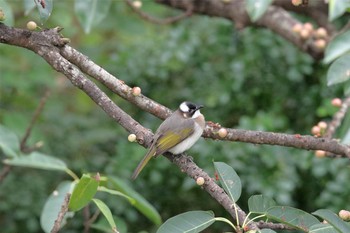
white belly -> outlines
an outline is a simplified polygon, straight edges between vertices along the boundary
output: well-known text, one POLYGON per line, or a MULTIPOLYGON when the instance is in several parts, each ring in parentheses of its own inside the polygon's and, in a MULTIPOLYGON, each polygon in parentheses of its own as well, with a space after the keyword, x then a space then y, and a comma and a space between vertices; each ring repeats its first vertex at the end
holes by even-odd
POLYGON ((192 147, 197 140, 199 139, 203 132, 203 130, 196 122, 194 133, 188 138, 178 144, 174 147, 168 151, 174 154, 180 154, 192 147))

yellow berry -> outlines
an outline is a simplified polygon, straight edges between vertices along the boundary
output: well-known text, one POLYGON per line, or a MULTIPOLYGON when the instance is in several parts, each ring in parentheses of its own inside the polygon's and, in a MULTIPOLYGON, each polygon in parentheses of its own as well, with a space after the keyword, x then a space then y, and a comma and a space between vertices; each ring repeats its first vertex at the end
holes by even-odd
POLYGON ((328 34, 325 28, 321 27, 317 29, 315 33, 315 36, 318 38, 323 38, 323 39, 327 37, 328 35, 328 34))
POLYGON ((132 94, 135 96, 139 96, 141 93, 141 88, 139 87, 133 87, 132 90, 132 94))
POLYGON ((319 158, 322 158, 326 156, 326 152, 322 150, 319 150, 315 151, 315 156, 319 158))
POLYGON ((321 121, 318 123, 318 127, 322 130, 326 129, 327 127, 327 123, 323 121, 321 121))
POLYGON ((317 48, 321 50, 324 50, 326 46, 326 41, 323 39, 317 39, 314 43, 314 44, 316 47, 317 48))
POLYGON ((320 136, 321 130, 319 126, 313 126, 311 130, 311 133, 316 136, 320 136))
POLYGON ((314 28, 312 24, 308 22, 306 22, 305 24, 304 22, 303 28, 309 31, 309 32, 313 31, 314 28))
POLYGON ((227 135, 228 134, 227 129, 223 128, 222 128, 218 131, 218 135, 222 138, 225 138, 227 135))
POLYGON ((134 0, 136 1, 133 1, 132 5, 136 8, 141 8, 142 6, 142 2, 138 0, 134 0))
POLYGON ((302 4, 302 0, 293 0, 291 1, 294 6, 298 6, 302 4))
POLYGON ((333 106, 337 107, 341 107, 342 103, 342 100, 339 98, 334 98, 334 100, 333 98, 331 102, 333 106))
POLYGON ((202 186, 205 182, 204 178, 202 177, 198 177, 196 180, 197 185, 202 186))
POLYGON ((135 134, 130 134, 128 137, 128 141, 130 142, 134 142, 136 139, 137 138, 135 134))
POLYGON ((292 29, 293 31, 293 32, 297 33, 301 33, 299 32, 301 31, 303 27, 302 24, 298 23, 294 25, 292 29))
POLYGON ((27 24, 27 29, 32 31, 36 29, 37 28, 37 24, 33 21, 29 21, 27 24))
POLYGON ((339 215, 340 218, 345 221, 350 221, 350 211, 346 210, 340 210, 338 215, 339 215))
POLYGON ((300 36, 302 39, 306 39, 310 37, 311 34, 310 31, 304 28, 302 28, 299 34, 300 34, 300 36))

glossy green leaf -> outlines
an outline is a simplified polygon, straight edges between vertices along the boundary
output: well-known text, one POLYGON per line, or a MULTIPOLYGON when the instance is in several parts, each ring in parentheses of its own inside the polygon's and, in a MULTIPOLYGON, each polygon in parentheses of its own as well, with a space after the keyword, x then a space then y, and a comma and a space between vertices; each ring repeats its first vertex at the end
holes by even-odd
POLYGON ((323 62, 327 64, 333 61, 337 58, 344 54, 345 54, 350 51, 350 42, 349 44, 350 38, 350 31, 348 31, 346 32, 341 34, 332 39, 328 45, 327 45, 323 62))
POLYGON ((118 232, 117 229, 116 225, 111 212, 108 206, 102 201, 98 199, 92 199, 102 213, 104 215, 108 222, 111 227, 112 231, 117 232, 118 232))
POLYGON ((89 33, 92 27, 99 24, 105 17, 107 14, 110 8, 111 2, 111 0, 106 0, 102 1, 98 0, 75 0, 75 11, 79 21, 82 26, 83 26, 85 33, 89 33))
POLYGON ((274 200, 268 197, 261 195, 253 195, 248 199, 248 203, 249 211, 253 213, 262 214, 263 214, 271 207, 275 206, 276 204, 274 200))
POLYGON ((133 206, 136 202, 135 199, 132 198, 119 191, 114 190, 107 188, 103 186, 99 186, 98 189, 98 191, 100 191, 108 193, 114 195, 120 196, 127 199, 133 206))
MULTIPOLYGON (((42 211, 41 213, 40 220, 41 227, 46 233, 50 233, 53 227, 54 223, 57 218, 60 211, 66 195, 68 193, 73 189, 75 183, 71 181, 64 181, 59 184, 57 188, 49 197, 46 201, 42 211)), ((71 217, 75 214, 71 212, 65 214, 64 219, 61 226, 65 225, 67 217, 71 217)))
POLYGON ((331 21, 339 17, 346 12, 347 8, 349 8, 350 6, 350 1, 348 0, 329 0, 329 21, 331 21))
POLYGON ((1 22, 7 25, 12 26, 14 25, 14 17, 13 12, 11 7, 6 1, 2 0, 1 2, 0 0, 0 8, 4 14, 5 16, 5 20, 1 22))
POLYGON ((96 193, 98 188, 99 182, 94 178, 89 175, 85 174, 84 173, 82 177, 79 181, 75 187, 71 196, 70 202, 69 205, 69 209, 73 211, 77 211, 86 206, 92 199, 96 193))
POLYGON ((11 165, 13 166, 17 166, 33 168, 48 170, 56 170, 65 171, 67 168, 66 164, 61 160, 57 158, 44 154, 34 151, 36 152, 33 152, 28 155, 21 155, 17 157, 10 159, 5 159, 3 163, 11 165))
POLYGON ((304 211, 292 207, 284 206, 276 206, 269 208, 266 213, 266 216, 270 219, 280 222, 303 231, 308 231, 310 227, 316 224, 320 223, 318 219, 312 215, 304 211))
POLYGON ((247 0, 245 1, 246 7, 246 9, 250 18, 253 22, 257 21, 266 11, 271 4, 272 2, 272 0, 247 0))
MULTIPOLYGON (((97 221, 92 224, 91 223, 91 228, 94 229, 98 230, 105 233, 114 233, 111 227, 106 218, 99 218, 97 221)), ((128 228, 126 222, 122 219, 115 216, 113 216, 113 218, 116 224, 117 227, 118 225, 118 232, 121 233, 126 233, 128 232, 128 228)))
POLYGON ((213 223, 215 222, 215 220, 213 212, 209 211, 188 211, 190 212, 183 213, 173 217, 167 220, 157 231, 157 233, 195 233, 200 232, 208 227, 213 223))
POLYGON ((38 0, 32 0, 36 2, 35 3, 39 12, 40 18, 42 22, 46 21, 50 16, 52 12, 53 8, 53 0, 44 0, 46 1, 38 0))
POLYGON ((34 0, 25 0, 23 1, 25 13, 26 16, 35 8, 36 4, 34 0))
POLYGON ((323 223, 319 223, 319 224, 314 225, 310 227, 310 231, 308 232, 313 233, 339 233, 332 225, 323 223))
POLYGON ((16 134, 10 130, 5 127, 1 125, 0 126, 0 149, 6 156, 11 157, 15 157, 19 155, 20 153, 20 147, 19 149, 20 144, 19 140, 16 134))
POLYGON ((336 215, 336 214, 329 210, 325 209, 321 209, 311 213, 313 214, 320 217, 325 220, 330 224, 336 229, 342 233, 349 233, 350 231, 350 224, 346 222, 345 222, 336 215))
POLYGON ((238 201, 239 198, 241 194, 242 185, 239 177, 232 167, 222 162, 214 162, 214 165, 216 170, 219 177, 220 182, 224 189, 234 202, 238 201))
POLYGON ((328 71, 327 76, 327 84, 328 86, 344 82, 350 79, 350 53, 347 53, 336 60, 332 63, 328 71))
POLYGON ((160 225, 162 221, 160 216, 156 209, 146 200, 138 193, 134 190, 122 180, 116 177, 109 177, 112 185, 113 189, 117 190, 127 195, 135 200, 135 204, 132 205, 137 209, 154 223, 157 225, 160 225))

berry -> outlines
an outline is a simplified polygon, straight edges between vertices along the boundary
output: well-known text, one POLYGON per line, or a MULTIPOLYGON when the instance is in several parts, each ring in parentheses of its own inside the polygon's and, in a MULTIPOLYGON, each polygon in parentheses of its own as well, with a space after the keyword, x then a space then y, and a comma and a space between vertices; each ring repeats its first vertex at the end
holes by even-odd
POLYGON ((202 177, 198 177, 196 180, 197 185, 202 186, 205 182, 204 178, 202 177))
POLYGON ((132 90, 132 94, 135 96, 139 96, 141 93, 141 88, 139 87, 133 87, 132 90))
POLYGON ((298 23, 294 25, 292 29, 294 31, 292 32, 299 33, 300 33, 303 28, 303 25, 299 23, 298 23))
POLYGON ((136 8, 141 8, 142 6, 142 2, 138 0, 134 0, 136 1, 133 1, 132 5, 136 8))
POLYGON ((218 131, 218 135, 222 138, 225 138, 227 135, 228 134, 227 129, 223 128, 222 128, 218 131))
POLYGON ((350 221, 350 211, 346 210, 340 210, 338 215, 339 215, 340 218, 345 221, 350 221))
POLYGON ((128 137, 128 141, 130 142, 134 142, 136 139, 137 138, 135 134, 130 134, 128 137))
POLYGON ((323 121, 321 121, 318 123, 318 127, 322 130, 326 129, 327 127, 327 123, 323 121))
POLYGON ((341 107, 342 103, 342 100, 339 98, 334 98, 333 100, 332 98, 331 104, 336 107, 341 107))
POLYGON ((315 33, 316 38, 323 38, 323 39, 327 37, 328 33, 327 33, 326 29, 325 29, 322 27, 321 27, 317 29, 315 33))
POLYGON ((315 156, 319 158, 322 158, 326 156, 326 152, 322 150, 319 150, 315 151, 315 156))
POLYGON ((291 0, 291 1, 294 6, 298 6, 302 4, 302 0, 291 0))
POLYGON ((317 48, 321 50, 325 50, 324 49, 326 46, 326 41, 323 39, 317 39, 314 43, 314 44, 316 47, 317 48))
POLYGON ((308 22, 306 22, 305 24, 304 22, 303 28, 309 31, 310 32, 312 32, 314 28, 312 24, 308 22))
POLYGON ((311 34, 310 31, 305 28, 302 28, 299 34, 301 35, 299 36, 303 39, 306 39, 310 37, 311 34))
POLYGON ((319 126, 313 126, 311 130, 311 133, 316 136, 320 136, 321 132, 321 130, 319 126))
POLYGON ((36 29, 37 28, 37 24, 33 21, 29 21, 27 24, 27 29, 32 31, 36 29))

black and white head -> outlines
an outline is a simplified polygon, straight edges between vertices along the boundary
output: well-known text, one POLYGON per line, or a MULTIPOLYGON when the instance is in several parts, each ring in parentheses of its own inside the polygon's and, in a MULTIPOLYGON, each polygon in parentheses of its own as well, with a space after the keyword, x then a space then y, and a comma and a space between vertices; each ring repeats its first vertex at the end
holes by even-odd
POLYGON ((201 115, 200 110, 202 107, 203 109, 203 105, 198 105, 191 102, 186 101, 182 103, 181 103, 179 107, 179 109, 182 114, 185 118, 196 118, 201 115))

